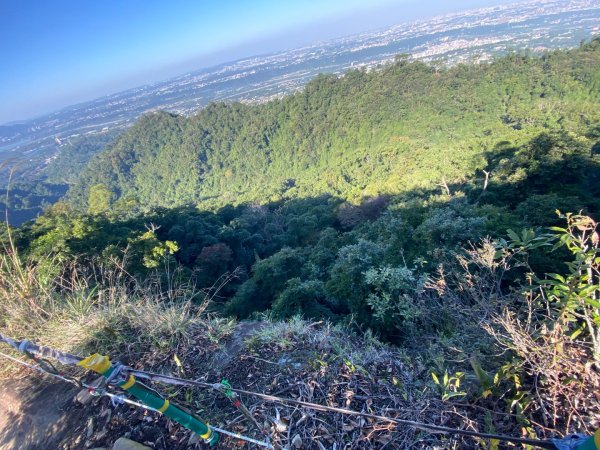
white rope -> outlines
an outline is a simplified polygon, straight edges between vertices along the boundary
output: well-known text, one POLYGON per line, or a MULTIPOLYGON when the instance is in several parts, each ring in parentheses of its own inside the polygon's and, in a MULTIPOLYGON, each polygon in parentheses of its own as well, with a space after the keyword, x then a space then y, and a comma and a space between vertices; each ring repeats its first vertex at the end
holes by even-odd
MULTIPOLYGON (((22 365, 29 368, 37 371, 44 374, 49 375, 56 378, 69 383, 74 384, 74 380, 64 377, 59 374, 49 372, 38 366, 31 364, 1 352, 0 351, 0 355, 6 358, 22 365)), ((89 387, 83 383, 82 382, 82 386, 89 387)))
MULTIPOLYGON (((157 412, 157 410, 141 403, 129 399, 122 396, 110 393, 102 389, 84 383, 80 383, 82 387, 86 388, 100 396, 106 396, 114 400, 136 406, 150 411, 157 412)), ((26 362, 2 352, 0 352, 0 356, 4 357, 14 362, 26 367, 37 371, 43 374, 48 375, 66 382, 77 385, 77 383, 73 380, 56 373, 49 372, 38 366, 26 362)), ((213 430, 228 436, 255 444, 268 449, 275 449, 272 445, 267 442, 259 441, 255 439, 232 432, 211 425, 207 425, 213 430)))
POLYGON ((275 448, 270 444, 266 442, 256 440, 252 438, 246 437, 239 434, 235 433, 216 427, 209 425, 212 429, 220 433, 239 439, 250 442, 263 447, 271 449, 275 448))
MULTIPOLYGON (((209 424, 208 426, 215 431, 225 435, 256 444, 257 445, 267 448, 271 449, 275 448, 272 445, 266 442, 259 441, 252 438, 241 435, 237 433, 231 432, 209 424)), ((112 398, 118 401, 133 405, 150 411, 157 412, 157 410, 153 408, 138 402, 129 399, 122 396, 117 395, 106 392, 102 392, 101 394, 112 398)))

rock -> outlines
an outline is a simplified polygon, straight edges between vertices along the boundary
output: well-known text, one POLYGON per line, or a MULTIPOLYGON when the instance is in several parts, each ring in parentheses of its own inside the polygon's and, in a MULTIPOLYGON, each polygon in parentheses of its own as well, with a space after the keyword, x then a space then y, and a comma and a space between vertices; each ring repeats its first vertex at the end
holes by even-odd
POLYGON ((151 448, 134 441, 121 437, 114 444, 112 450, 152 450, 151 448))
POLYGON ((292 440, 292 447, 298 449, 302 448, 302 440, 299 434, 295 434, 292 440))
POLYGON ((93 417, 90 417, 87 422, 86 435, 86 436, 88 440, 91 439, 92 436, 94 432, 94 421, 93 417))
POLYGON ((192 446, 197 444, 200 440, 201 439, 199 435, 195 433, 192 433, 188 441, 188 446, 192 446))
POLYGON ((79 391, 77 395, 75 396, 74 401, 83 405, 86 405, 90 403, 94 397, 90 393, 87 389, 81 389, 83 390, 79 391))

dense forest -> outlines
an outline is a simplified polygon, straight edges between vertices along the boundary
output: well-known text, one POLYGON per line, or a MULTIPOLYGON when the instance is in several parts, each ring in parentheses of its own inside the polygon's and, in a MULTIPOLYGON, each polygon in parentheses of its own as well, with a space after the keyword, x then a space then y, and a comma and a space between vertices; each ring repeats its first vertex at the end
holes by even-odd
MULTIPOLYGON (((409 270, 414 280, 437 267, 440 255, 484 236, 502 236, 506 230, 559 224, 555 210, 593 213, 598 210, 600 189, 600 110, 600 41, 596 40, 575 50, 551 52, 538 57, 514 53, 488 64, 439 68, 399 58, 396 63, 368 73, 353 70, 342 77, 320 76, 302 92, 264 105, 214 104, 190 119, 159 112, 148 115, 94 156, 82 170, 81 157, 62 158, 52 176, 71 184, 66 201, 53 205, 42 218, 19 229, 19 242, 25 254, 42 264, 49 260, 54 271, 62 270, 55 262, 115 257, 128 251, 129 270, 141 276, 160 265, 163 252, 171 253, 201 287, 210 287, 223 273, 236 272, 236 279, 228 285, 223 306, 228 313, 243 317, 270 308, 282 318, 298 313, 317 316, 352 317, 383 332, 397 333, 378 323, 368 299, 384 270, 409 270)), ((557 270, 551 258, 539 258, 540 270, 557 270)))
MULTIPOLYGON (((599 246, 593 217, 600 207, 600 39, 573 49, 538 54, 512 53, 487 64, 440 67, 397 57, 396 62, 369 72, 354 69, 341 76, 318 76, 299 93, 261 105, 216 102, 189 119, 162 112, 148 114, 102 149, 62 159, 52 177, 71 186, 64 200, 51 205, 40 218, 12 231, 9 237, 22 258, 34 266, 41 285, 52 286, 75 266, 87 275, 114 264, 140 281, 154 276, 168 284, 175 277, 212 293, 211 312, 244 319, 265 312, 277 320, 298 316, 342 323, 407 349, 418 349, 425 364, 449 370, 444 360, 450 349, 463 349, 468 366, 470 354, 479 356, 469 364, 492 392, 495 381, 483 380, 483 370, 504 371, 499 383, 513 379, 511 399, 516 398, 522 413, 528 408, 539 413, 513 378, 525 365, 506 366, 513 356, 498 359, 490 336, 477 324, 508 307, 519 310, 534 288, 551 289, 568 281, 589 283, 573 265, 599 246), (546 274, 561 274, 545 285, 546 274)), ((594 343, 594 324, 585 321, 586 308, 570 305, 564 324, 547 311, 552 323, 561 323, 563 332, 594 343)), ((459 388, 451 380, 440 388, 447 396, 459 388)), ((510 355, 520 355, 519 348, 510 348, 510 355)))
POLYGON ((264 105, 214 103, 190 119, 159 113, 147 115, 94 159, 70 191, 69 197, 76 206, 85 209, 92 186, 103 184, 117 198, 131 198, 147 209, 155 206, 168 207, 197 204, 202 208, 256 201, 261 203, 329 194, 356 202, 367 196, 392 195, 433 187, 443 181, 460 184, 475 178, 484 179, 482 170, 497 171, 503 151, 525 145, 543 133, 562 133, 586 146, 594 139, 600 114, 597 110, 599 76, 597 42, 576 50, 547 53, 540 57, 514 53, 489 64, 439 68, 399 57, 397 62, 370 72, 353 70, 340 77, 323 75, 310 82, 302 92, 264 105))

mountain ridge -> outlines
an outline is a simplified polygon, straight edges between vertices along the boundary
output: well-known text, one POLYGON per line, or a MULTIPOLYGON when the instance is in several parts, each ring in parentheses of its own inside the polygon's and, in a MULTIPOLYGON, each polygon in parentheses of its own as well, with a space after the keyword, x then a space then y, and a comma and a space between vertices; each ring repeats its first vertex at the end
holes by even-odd
POLYGON ((382 62, 391 61, 397 53, 412 53, 423 60, 440 59, 453 64, 475 58, 488 59, 512 48, 517 49, 528 47, 539 51, 550 48, 575 46, 583 39, 588 39, 595 33, 593 24, 600 15, 600 9, 590 0, 548 0, 537 9, 527 2, 498 10, 479 10, 466 14, 426 20, 419 24, 398 26, 375 33, 365 33, 318 46, 288 51, 261 58, 251 57, 199 72, 190 72, 190 77, 176 78, 149 86, 143 86, 71 107, 29 122, 26 130, 0 137, 0 160, 20 157, 22 166, 38 171, 60 152, 67 140, 78 135, 91 136, 95 133, 126 129, 140 114, 157 109, 165 109, 178 114, 189 115, 195 113, 211 101, 230 100, 255 103, 282 96, 298 90, 313 77, 322 72, 339 73, 354 67, 375 67, 382 62), (480 29, 471 27, 460 29, 471 20, 481 25, 480 29), (520 18, 519 26, 515 26, 511 19, 516 15, 520 18))
POLYGON ((304 91, 263 105, 211 104, 191 119, 162 112, 147 115, 94 158, 67 194, 74 204, 84 209, 92 185, 104 185, 118 197, 131 197, 146 208, 181 206, 187 204, 221 205, 253 201, 275 201, 299 196, 329 194, 357 201, 363 197, 400 193, 404 190, 432 187, 443 179, 450 181, 471 176, 489 167, 484 154, 503 140, 518 146, 542 132, 557 130, 585 135, 590 125, 599 122, 593 106, 597 101, 598 69, 597 40, 576 50, 551 52, 539 58, 517 53, 501 58, 492 63, 443 69, 401 58, 376 72, 351 71, 341 77, 322 75, 308 84, 304 91), (556 102, 560 102, 561 114, 556 113, 556 102), (569 84, 568 94, 562 88, 569 84))

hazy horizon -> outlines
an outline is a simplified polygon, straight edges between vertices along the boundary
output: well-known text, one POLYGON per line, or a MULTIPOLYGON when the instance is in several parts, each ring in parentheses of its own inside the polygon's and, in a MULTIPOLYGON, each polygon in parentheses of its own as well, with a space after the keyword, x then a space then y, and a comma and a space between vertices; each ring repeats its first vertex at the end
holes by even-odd
MULTIPOLYGON (((184 52, 185 32, 165 43, 155 33, 169 33, 166 29, 155 32, 150 19, 157 20, 164 25, 166 19, 156 12, 156 5, 149 4, 151 12, 145 11, 150 16, 145 22, 137 16, 138 22, 125 20, 123 10, 118 15, 123 27, 136 23, 144 29, 150 29, 153 38, 134 37, 126 45, 120 41, 119 30, 115 31, 114 41, 88 42, 77 42, 73 37, 85 23, 80 23, 69 30, 62 29, 58 37, 51 16, 44 17, 45 28, 35 30, 36 36, 25 36, 28 27, 18 27, 29 13, 40 15, 46 5, 39 5, 26 11, 19 5, 8 5, 8 15, 2 15, 2 26, 0 52, 9 69, 0 74, 0 95, 5 101, 0 109, 0 125, 25 122, 67 107, 144 85, 158 82, 220 64, 253 56, 287 50, 407 22, 470 9, 505 4, 507 0, 469 0, 458 5, 449 5, 440 0, 431 0, 419 3, 412 0, 376 0, 367 9, 357 0, 346 1, 332 0, 316 5, 306 0, 297 0, 281 5, 269 0, 261 0, 249 14, 259 15, 268 11, 279 20, 270 23, 252 23, 250 27, 235 31, 235 38, 226 43, 213 36, 211 41, 198 46, 187 43, 191 48, 184 52), (43 37, 45 33, 52 35, 37 51, 38 59, 22 59, 32 55, 27 50, 43 37), (130 52, 137 53, 137 59, 124 65, 130 52), (167 56, 175 46, 180 54, 167 56), (202 47, 204 52, 194 54, 194 49, 202 47), (63 59, 50 57, 59 52, 63 59)), ((227 20, 236 20, 248 25, 253 16, 241 17, 243 10, 227 11, 232 7, 238 5, 239 1, 229 1, 202 11, 227 20)), ((117 5, 100 18, 88 18, 90 28, 99 27, 97 21, 111 21, 117 5)), ((219 31, 229 36, 234 34, 233 25, 225 25, 228 29, 219 31)), ((29 17, 28 25, 34 29, 40 18, 29 17)), ((183 28, 178 15, 171 29, 183 28)), ((196 24, 193 18, 187 18, 187 31, 196 24)), ((70 1, 64 1, 54 7, 69 7, 70 1)), ((128 5, 130 15, 139 3, 128 5)), ((68 10, 77 17, 85 12, 68 10)), ((91 32, 87 39, 99 38, 91 32)), ((211 30, 200 30, 210 36, 211 30)))

